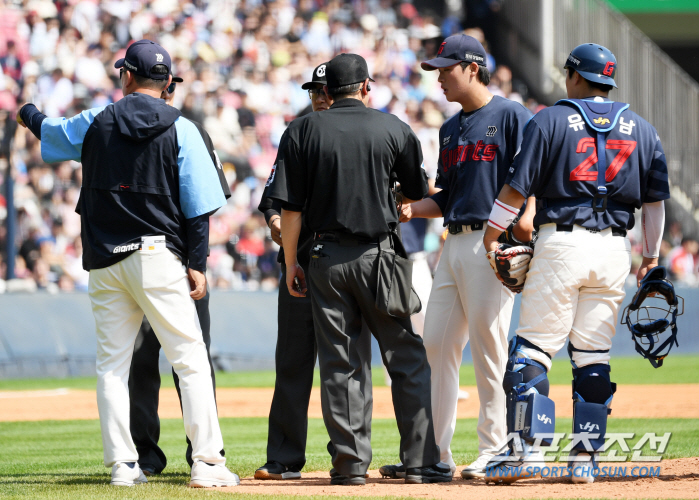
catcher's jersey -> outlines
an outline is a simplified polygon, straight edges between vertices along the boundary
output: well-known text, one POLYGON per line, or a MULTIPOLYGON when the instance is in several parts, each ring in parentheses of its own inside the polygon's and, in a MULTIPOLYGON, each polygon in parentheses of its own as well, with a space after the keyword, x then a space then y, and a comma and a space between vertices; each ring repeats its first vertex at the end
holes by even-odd
POLYGON ((523 136, 524 127, 531 116, 530 112, 520 104, 495 95, 487 105, 475 111, 467 113, 462 111, 449 118, 440 129, 440 151, 435 185, 443 190, 431 197, 439 205, 444 217, 444 224, 471 224, 488 220, 493 203, 504 183, 509 169, 523 136))
POLYGON ((586 228, 602 230, 608 227, 631 229, 634 224, 633 212, 644 203, 652 203, 670 198, 666 160, 660 140, 655 129, 646 121, 628 109, 628 105, 601 98, 579 100, 565 100, 539 112, 526 126, 521 150, 516 157, 505 182, 526 197, 534 195, 537 199, 537 212, 534 222, 535 226, 552 222, 569 225, 576 224, 586 228), (605 157, 607 166, 603 185, 607 191, 607 206, 603 209, 602 199, 595 200, 598 212, 591 205, 598 192, 597 170, 598 166, 597 149, 598 133, 594 128, 606 131, 605 157))

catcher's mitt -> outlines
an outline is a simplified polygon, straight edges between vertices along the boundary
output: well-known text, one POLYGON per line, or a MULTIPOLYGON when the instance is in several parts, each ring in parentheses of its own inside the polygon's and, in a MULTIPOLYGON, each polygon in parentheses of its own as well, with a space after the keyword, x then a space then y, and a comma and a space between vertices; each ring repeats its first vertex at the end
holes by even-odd
POLYGON ((522 291, 531 259, 533 255, 533 247, 526 245, 521 245, 513 246, 506 244, 500 244, 496 251, 486 253, 490 264, 493 269, 503 280, 503 285, 515 293, 518 293, 522 291))

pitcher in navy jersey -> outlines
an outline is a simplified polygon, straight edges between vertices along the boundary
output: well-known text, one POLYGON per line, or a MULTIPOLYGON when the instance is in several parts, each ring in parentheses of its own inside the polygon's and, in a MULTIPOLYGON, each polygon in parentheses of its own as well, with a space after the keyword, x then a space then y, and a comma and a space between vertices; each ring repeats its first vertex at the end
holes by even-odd
MULTIPOLYGON (((487 88, 490 78, 485 62, 486 54, 481 44, 469 35, 455 35, 445 39, 436 58, 421 64, 424 71, 439 70, 439 79, 447 100, 460 103, 463 109, 444 123, 440 130, 440 153, 435 185, 442 190, 431 197, 403 208, 401 222, 416 218, 443 218, 449 231, 435 276, 426 312, 424 342, 431 369, 432 405, 436 438, 441 451, 441 460, 456 471, 450 445, 455 429, 460 367, 464 348, 470 337, 480 405, 478 427, 479 447, 477 460, 462 471, 462 478, 483 478, 488 460, 497 453, 505 440, 505 399, 501 386, 507 355, 506 347, 514 294, 493 279, 482 243, 482 235, 492 204, 501 188, 520 143, 524 127, 531 114, 520 104, 492 95, 487 88)), ((400 474, 400 466, 383 466, 381 473, 390 476, 400 474)), ((521 241, 529 241, 531 234, 524 230, 519 235, 521 241)))
MULTIPOLYGON (((574 441, 569 463, 571 480, 576 483, 594 482, 597 452, 603 445, 609 408, 616 386, 610 379, 609 352, 631 262, 630 244, 625 233, 635 225, 634 210, 642 209, 643 261, 638 273, 638 281, 657 264, 664 222, 664 200, 669 198, 667 164, 658 134, 650 124, 629 109, 629 105, 609 100, 608 93, 615 87, 616 59, 607 48, 594 44, 583 44, 572 50, 565 65, 568 98, 538 113, 526 126, 522 147, 498 197, 499 207, 493 209, 484 238, 486 250, 495 250, 500 231, 497 227, 508 222, 503 205, 516 212, 526 197, 536 195, 537 207, 534 223, 539 229, 539 236, 523 292, 520 322, 510 348, 511 357, 507 367, 508 414, 515 413, 517 403, 548 400, 547 372, 551 367, 551 359, 569 339, 568 350, 573 368, 574 433, 580 438, 574 441)), ((524 460, 540 464, 541 456, 534 440, 526 438, 514 464, 497 459, 491 462, 486 480, 510 482, 519 478, 516 467, 524 460)), ((547 412, 548 424, 555 425, 553 413, 547 412)), ((541 425, 534 419, 531 435, 541 425)))

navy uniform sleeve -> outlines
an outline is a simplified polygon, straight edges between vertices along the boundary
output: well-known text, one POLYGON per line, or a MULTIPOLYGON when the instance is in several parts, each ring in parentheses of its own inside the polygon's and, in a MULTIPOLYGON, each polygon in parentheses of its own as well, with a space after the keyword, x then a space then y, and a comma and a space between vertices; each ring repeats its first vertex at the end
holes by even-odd
POLYGON ((505 183, 509 185, 526 198, 535 194, 543 175, 543 170, 545 167, 545 160, 548 156, 549 148, 548 139, 535 119, 531 119, 525 126, 522 140, 514 159, 514 161, 506 178, 505 183))
POLYGON ((668 171, 664 151, 660 140, 656 133, 656 142, 654 150, 653 157, 648 175, 646 191, 643 195, 642 203, 653 203, 670 198, 669 184, 668 179, 668 171))
POLYGON ((279 201, 284 209, 301 212, 305 204, 307 195, 307 182, 306 163, 302 160, 298 146, 295 140, 289 135, 285 141, 281 144, 278 152, 276 164, 268 180, 268 197, 279 201))
POLYGON ((404 196, 412 200, 421 200, 428 194, 428 187, 427 178, 423 162, 422 149, 418 138, 412 131, 407 129, 404 143, 398 152, 393 170, 396 174, 397 178, 401 185, 401 190, 404 196))
POLYGON ((517 109, 514 116, 514 126, 510 127, 510 133, 508 149, 511 155, 510 164, 519 150, 523 140, 524 133, 527 123, 532 119, 532 114, 527 109, 520 105, 521 109, 517 109))
POLYGON ((193 121, 192 122, 198 130, 205 144, 216 170, 222 190, 226 199, 231 198, 231 191, 224 173, 222 164, 215 149, 212 141, 209 135, 200 123, 193 121))

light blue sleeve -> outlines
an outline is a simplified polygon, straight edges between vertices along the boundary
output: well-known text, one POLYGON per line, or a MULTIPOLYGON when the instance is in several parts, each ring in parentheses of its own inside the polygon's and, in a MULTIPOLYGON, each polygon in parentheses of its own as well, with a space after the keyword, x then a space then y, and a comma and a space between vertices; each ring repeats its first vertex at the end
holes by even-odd
POLYGON ((69 160, 80 161, 84 138, 95 117, 108 106, 103 106, 83 111, 70 119, 62 118, 45 118, 41 125, 41 151, 43 162, 52 163, 69 160))
POLYGON ((192 122, 180 116, 175 122, 178 145, 178 162, 180 198, 180 206, 186 218, 190 219, 213 211, 225 205, 226 201, 216 169, 207 147, 197 127, 192 122))

